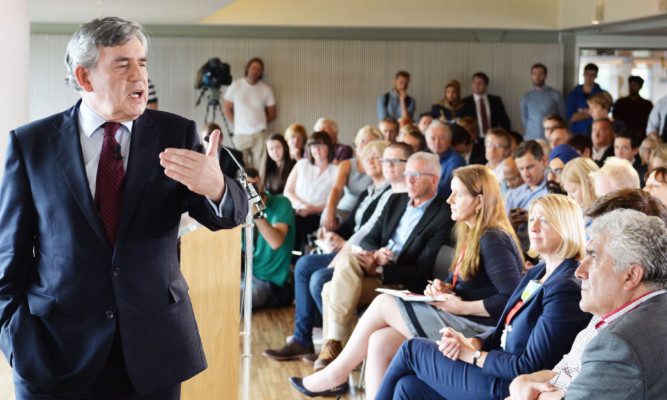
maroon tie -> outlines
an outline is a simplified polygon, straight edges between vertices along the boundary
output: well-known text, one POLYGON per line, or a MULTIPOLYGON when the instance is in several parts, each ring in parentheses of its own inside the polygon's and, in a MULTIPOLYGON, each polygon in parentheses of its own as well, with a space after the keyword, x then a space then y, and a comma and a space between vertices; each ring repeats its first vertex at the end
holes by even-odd
POLYGON ((487 132, 489 128, 488 124, 488 120, 487 113, 484 100, 483 98, 480 98, 479 103, 480 112, 483 132, 482 131, 482 136, 486 135, 487 132))
POLYGON ((104 137, 97 174, 96 182, 95 203, 97 207, 111 244, 114 245, 118 228, 121 207, 123 184, 125 173, 123 166, 120 146, 116 140, 115 135, 121 124, 112 122, 108 122, 102 125, 104 129, 104 137))

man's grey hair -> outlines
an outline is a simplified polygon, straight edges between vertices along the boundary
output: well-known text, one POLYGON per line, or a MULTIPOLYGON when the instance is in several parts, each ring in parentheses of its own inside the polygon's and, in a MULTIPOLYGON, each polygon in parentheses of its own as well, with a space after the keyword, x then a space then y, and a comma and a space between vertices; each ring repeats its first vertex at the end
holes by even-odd
POLYGON ((450 140, 451 140, 452 136, 450 127, 446 124, 438 119, 434 119, 429 125, 427 129, 427 132, 434 128, 440 128, 445 130, 446 132, 446 138, 450 140))
POLYGON ((611 256, 614 264, 614 271, 618 273, 624 271, 633 264, 637 264, 643 267, 643 274, 642 281, 654 290, 667 288, 667 229, 664 222, 661 218, 647 215, 636 210, 628 209, 618 209, 605 214, 595 219, 588 232, 590 237, 594 238, 604 234, 607 240, 604 248, 605 252, 611 256))
POLYGON ((335 134, 339 133, 339 128, 337 123, 333 120, 328 118, 322 117, 318 119, 314 125, 314 131, 322 131, 322 126, 326 123, 330 124, 332 129, 337 133, 335 134))
POLYGON ((76 79, 75 72, 76 66, 80 65, 88 70, 94 70, 100 54, 98 47, 111 47, 125 44, 136 36, 142 44, 144 51, 148 53, 148 37, 140 24, 131 21, 127 21, 117 17, 107 17, 100 19, 96 19, 83 25, 72 37, 68 43, 65 58, 67 73, 65 80, 67 85, 78 91, 82 90, 76 79))
POLYGON ((408 162, 415 160, 419 160, 424 162, 426 170, 421 172, 431 173, 435 175, 440 178, 442 172, 442 168, 439 161, 439 157, 431 153, 423 152, 417 152, 413 154, 408 158, 408 162))

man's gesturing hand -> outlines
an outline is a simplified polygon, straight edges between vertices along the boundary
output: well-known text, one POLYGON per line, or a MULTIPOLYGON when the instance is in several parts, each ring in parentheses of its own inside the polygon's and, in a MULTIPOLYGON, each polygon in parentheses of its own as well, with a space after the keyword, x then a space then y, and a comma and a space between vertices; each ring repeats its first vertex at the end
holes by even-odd
POLYGON ((165 169, 165 174, 169 177, 181 183, 186 186, 193 192, 206 196, 212 201, 217 204, 221 201, 225 191, 225 180, 219 165, 217 151, 219 147, 220 135, 220 130, 215 130, 210 136, 210 140, 208 150, 205 155, 192 150, 172 148, 167 148, 164 152, 160 153, 160 163, 165 169))

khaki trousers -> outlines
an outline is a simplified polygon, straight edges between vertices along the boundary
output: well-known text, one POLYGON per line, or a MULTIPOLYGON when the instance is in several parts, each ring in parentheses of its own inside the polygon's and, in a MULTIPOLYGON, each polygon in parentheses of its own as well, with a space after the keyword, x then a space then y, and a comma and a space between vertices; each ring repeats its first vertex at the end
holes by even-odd
POLYGON ((354 314, 358 307, 370 304, 379 293, 374 290, 382 285, 382 279, 365 275, 363 270, 353 253, 340 254, 336 262, 332 280, 324 285, 322 292, 323 308, 323 343, 328 339, 328 326, 331 321, 348 329, 343 340, 345 344, 356 324, 356 318, 354 314))
POLYGON ((259 170, 262 157, 263 157, 265 142, 268 135, 265 130, 254 134, 235 134, 232 138, 235 148, 243 153, 244 162, 246 167, 253 167, 259 170))

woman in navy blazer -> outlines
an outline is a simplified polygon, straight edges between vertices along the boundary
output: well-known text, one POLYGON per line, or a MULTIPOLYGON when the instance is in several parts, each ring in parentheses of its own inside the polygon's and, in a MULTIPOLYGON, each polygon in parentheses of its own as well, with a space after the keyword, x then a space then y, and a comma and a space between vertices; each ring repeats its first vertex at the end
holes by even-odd
POLYGON ((414 339, 404 343, 392 361, 375 399, 503 399, 509 395, 509 384, 516 375, 553 367, 569 349, 577 333, 585 327, 591 317, 579 309, 580 289, 573 273, 584 254, 584 222, 577 203, 562 195, 548 195, 534 201, 530 209, 529 228, 531 247, 545 259, 527 273, 511 297, 496 328, 470 340, 450 328, 443 329, 443 338, 436 342, 425 339, 414 339))

